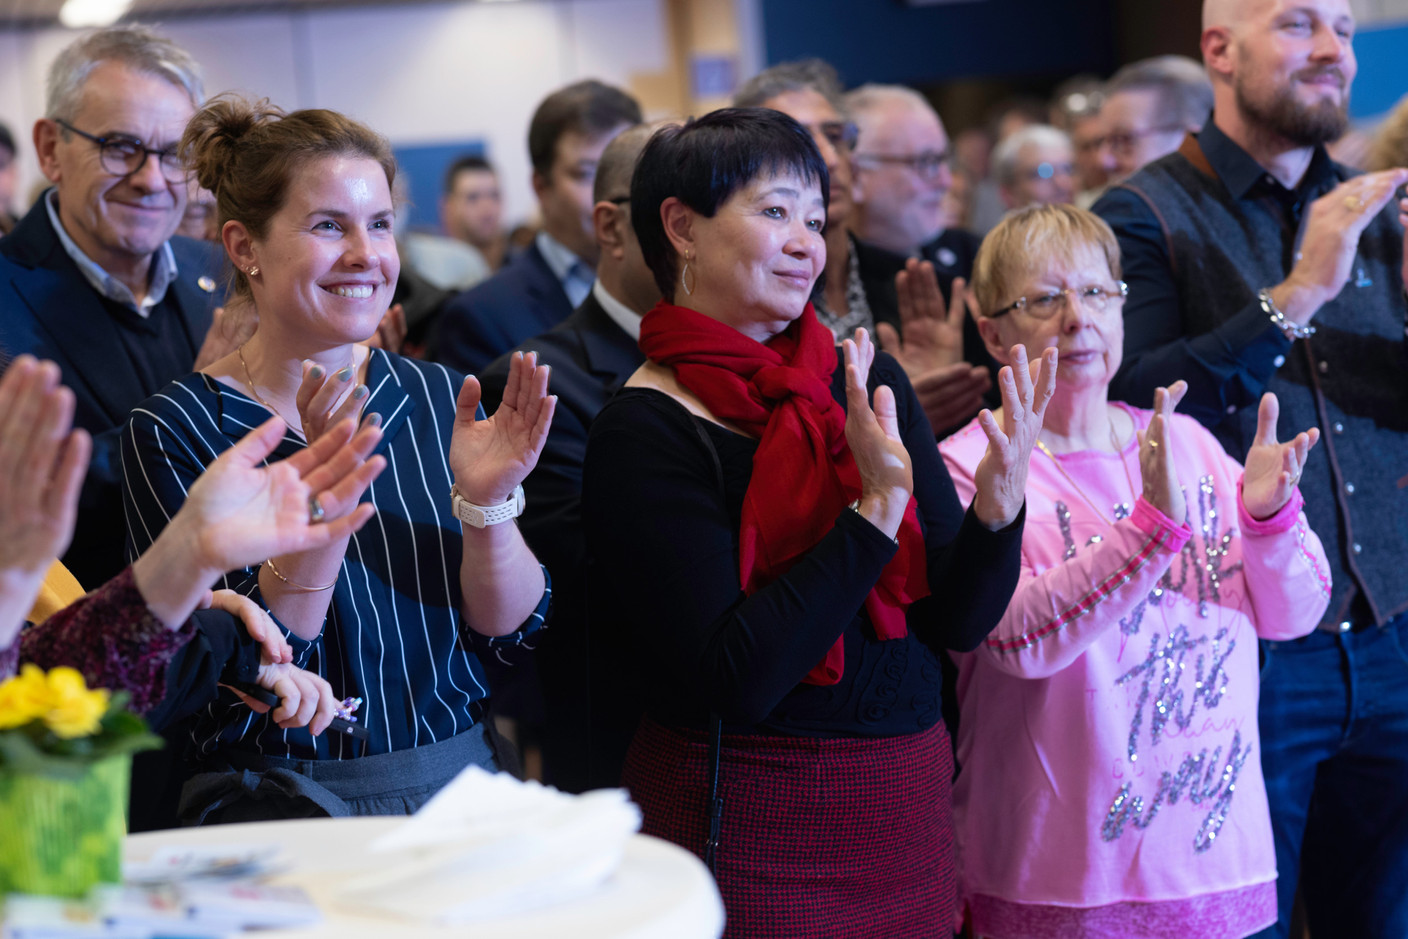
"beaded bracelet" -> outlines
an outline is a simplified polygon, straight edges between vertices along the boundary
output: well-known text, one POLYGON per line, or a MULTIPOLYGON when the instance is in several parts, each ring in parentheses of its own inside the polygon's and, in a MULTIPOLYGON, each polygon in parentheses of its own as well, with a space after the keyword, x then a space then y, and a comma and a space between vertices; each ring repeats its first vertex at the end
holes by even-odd
POLYGON ((309 586, 297 583, 284 576, 277 568, 271 558, 264 562, 265 566, 281 581, 291 587, 307 592, 318 592, 329 589, 335 586, 337 582, 336 578, 327 585, 317 586, 309 586))
POLYGON ((1268 288, 1263 288, 1258 293, 1258 298, 1263 310, 1269 317, 1273 324, 1283 331, 1286 336, 1292 340, 1308 338, 1316 333, 1316 327, 1309 324, 1302 326, 1291 321, 1284 314, 1276 305, 1268 288))

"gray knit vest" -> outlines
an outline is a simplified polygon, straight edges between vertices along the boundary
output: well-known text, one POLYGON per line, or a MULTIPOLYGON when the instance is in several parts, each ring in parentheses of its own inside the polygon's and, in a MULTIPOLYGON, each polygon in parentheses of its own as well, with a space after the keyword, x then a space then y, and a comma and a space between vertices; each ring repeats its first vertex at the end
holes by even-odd
MULTIPOLYGON (((1323 435, 1305 467, 1300 485, 1309 522, 1322 541, 1333 569, 1334 587, 1326 623, 1337 623, 1347 618, 1355 591, 1361 589, 1378 624, 1408 609, 1408 378, 1404 350, 1403 233, 1396 219, 1396 202, 1391 202, 1364 232, 1350 277, 1342 292, 1319 310, 1312 321, 1318 331, 1312 338, 1295 342, 1267 387, 1280 401, 1279 440, 1315 425, 1323 435)), ((1126 186, 1153 208, 1165 230, 1185 333, 1193 337, 1208 332, 1255 301, 1259 289, 1283 282, 1293 263, 1296 244, 1277 218, 1253 199, 1235 200, 1196 149, 1188 151, 1202 169, 1181 152, 1161 159, 1135 175, 1126 186)), ((1256 433, 1257 407, 1252 403, 1212 429, 1232 456, 1243 461, 1256 433)), ((1333 169, 1341 181, 1355 173, 1335 163, 1333 169)))

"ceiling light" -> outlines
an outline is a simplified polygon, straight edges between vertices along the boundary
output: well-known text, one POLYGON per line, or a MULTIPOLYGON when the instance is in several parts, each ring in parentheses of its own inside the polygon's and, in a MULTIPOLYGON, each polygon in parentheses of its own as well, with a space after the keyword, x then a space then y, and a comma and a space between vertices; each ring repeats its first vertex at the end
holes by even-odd
POLYGON ((69 28, 102 27, 113 24, 125 14, 130 6, 132 0, 66 0, 58 15, 61 24, 69 28))

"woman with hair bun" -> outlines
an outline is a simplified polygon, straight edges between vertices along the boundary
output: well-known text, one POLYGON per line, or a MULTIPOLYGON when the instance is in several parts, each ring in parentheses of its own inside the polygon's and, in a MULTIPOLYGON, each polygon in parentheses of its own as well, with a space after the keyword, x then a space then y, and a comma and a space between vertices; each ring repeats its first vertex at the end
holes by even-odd
POLYGON ((377 512, 363 530, 319 549, 279 556, 226 575, 225 585, 261 600, 288 635, 297 664, 323 676, 342 694, 365 699, 357 717, 371 736, 362 747, 343 735, 312 737, 218 702, 198 716, 191 738, 204 773, 187 783, 181 813, 187 822, 243 821, 269 817, 411 813, 467 764, 498 765, 484 726, 488 690, 478 655, 530 648, 550 604, 549 580, 512 523, 524 506, 520 482, 535 465, 556 404, 547 394, 548 371, 529 355, 513 361, 502 406, 486 419, 476 379, 359 344, 374 334, 389 305, 399 271, 391 190, 396 168, 386 140, 358 122, 328 110, 284 111, 230 95, 215 98, 192 119, 180 144, 199 184, 215 194, 222 243, 235 268, 233 289, 257 309, 259 330, 235 352, 172 384, 134 411, 122 443, 130 549, 139 552, 152 542, 205 465, 273 413, 291 428, 273 455, 285 459, 349 416, 381 424, 387 470, 357 498, 309 504, 313 518, 336 518, 369 501, 377 512), (258 792, 248 790, 248 772, 259 780, 258 792))

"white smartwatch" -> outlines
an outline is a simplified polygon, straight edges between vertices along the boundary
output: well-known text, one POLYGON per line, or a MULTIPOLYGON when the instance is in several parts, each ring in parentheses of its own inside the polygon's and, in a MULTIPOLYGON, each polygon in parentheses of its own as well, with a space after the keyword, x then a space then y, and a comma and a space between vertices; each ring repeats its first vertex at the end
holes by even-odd
POLYGON ((522 485, 516 486, 508 501, 494 505, 482 506, 470 502, 463 497, 455 485, 451 485, 452 513, 464 524, 481 529, 515 519, 521 515, 525 506, 525 495, 522 485))

